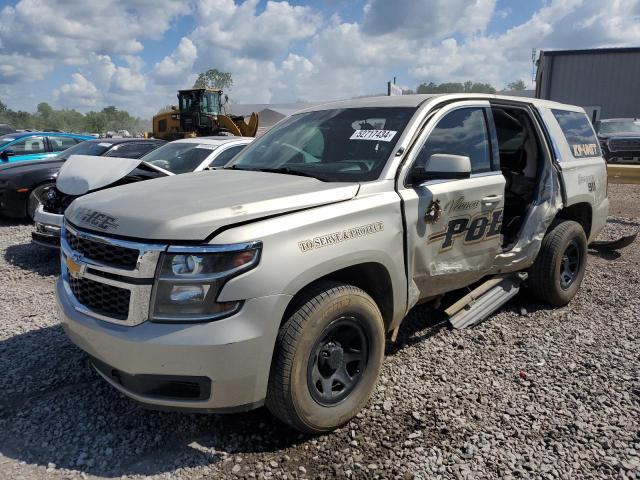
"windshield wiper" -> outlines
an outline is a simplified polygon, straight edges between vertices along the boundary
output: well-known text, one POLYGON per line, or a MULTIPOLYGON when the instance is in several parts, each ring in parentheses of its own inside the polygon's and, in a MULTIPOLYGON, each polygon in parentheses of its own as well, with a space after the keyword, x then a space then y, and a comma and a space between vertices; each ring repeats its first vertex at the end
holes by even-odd
POLYGON ((329 179, 321 177, 316 174, 293 169, 289 167, 265 168, 243 168, 236 165, 232 165, 224 169, 229 169, 249 171, 256 171, 269 173, 273 173, 286 174, 307 177, 314 178, 321 181, 329 181, 329 179))

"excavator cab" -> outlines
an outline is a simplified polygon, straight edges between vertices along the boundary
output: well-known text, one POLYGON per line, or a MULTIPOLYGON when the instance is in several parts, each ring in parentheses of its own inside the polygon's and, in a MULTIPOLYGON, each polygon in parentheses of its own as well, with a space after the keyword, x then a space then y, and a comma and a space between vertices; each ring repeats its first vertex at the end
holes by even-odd
POLYGON ((178 91, 179 114, 181 130, 185 132, 196 132, 206 134, 216 128, 216 117, 221 114, 221 102, 222 90, 197 89, 191 89, 178 91))

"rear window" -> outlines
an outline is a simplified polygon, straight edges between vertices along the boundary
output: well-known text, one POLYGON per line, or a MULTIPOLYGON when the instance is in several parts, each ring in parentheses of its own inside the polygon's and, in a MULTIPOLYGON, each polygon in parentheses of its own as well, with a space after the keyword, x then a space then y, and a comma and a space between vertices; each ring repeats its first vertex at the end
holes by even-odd
POLYGON ((107 142, 100 142, 86 141, 71 147, 65 150, 55 157, 60 160, 66 160, 72 155, 81 155, 100 156, 112 146, 112 144, 107 142))
POLYGON ((600 148, 592 127, 587 116, 583 113, 552 109, 552 113, 558 122, 563 133, 570 147, 572 153, 575 158, 595 157, 601 155, 600 148))

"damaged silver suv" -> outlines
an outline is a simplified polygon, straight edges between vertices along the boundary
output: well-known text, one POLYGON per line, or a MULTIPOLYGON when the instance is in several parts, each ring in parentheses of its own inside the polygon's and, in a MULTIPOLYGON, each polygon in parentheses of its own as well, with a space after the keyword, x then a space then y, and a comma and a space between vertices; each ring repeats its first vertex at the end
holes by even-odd
POLYGON ((265 404, 281 420, 304 432, 326 432, 345 423, 364 407, 375 387, 383 358, 386 337, 393 340, 408 311, 419 302, 439 303, 458 329, 483 319, 523 288, 550 305, 566 305, 577 292, 585 272, 587 245, 604 226, 608 212, 606 169, 594 131, 582 108, 533 99, 458 94, 437 96, 421 95, 357 99, 318 106, 290 116, 242 151, 231 164, 217 170, 156 179, 89 194, 74 201, 65 212, 57 297, 66 331, 74 343, 89 354, 98 373, 119 391, 147 405, 196 411, 223 412, 247 410, 265 404))

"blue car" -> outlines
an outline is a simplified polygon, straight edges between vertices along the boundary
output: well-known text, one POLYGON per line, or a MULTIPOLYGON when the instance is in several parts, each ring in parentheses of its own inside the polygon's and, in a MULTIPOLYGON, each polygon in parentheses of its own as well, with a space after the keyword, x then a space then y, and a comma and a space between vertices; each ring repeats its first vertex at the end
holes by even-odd
POLYGON ((0 165, 14 162, 43 159, 54 156, 62 151, 86 140, 94 138, 90 136, 55 132, 23 132, 19 133, 13 133, 0 136, 0 165))

